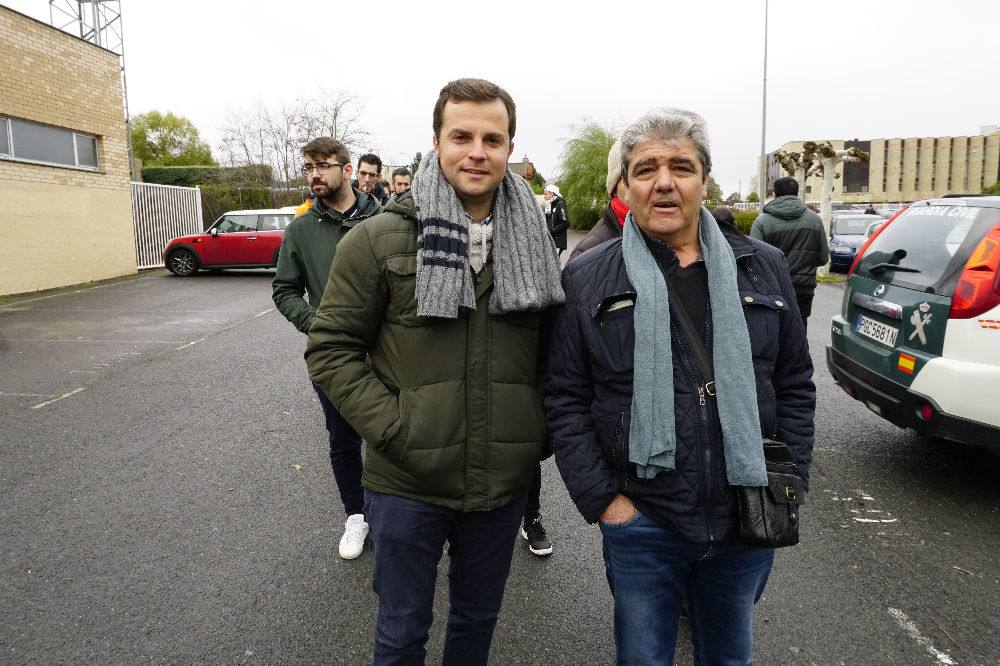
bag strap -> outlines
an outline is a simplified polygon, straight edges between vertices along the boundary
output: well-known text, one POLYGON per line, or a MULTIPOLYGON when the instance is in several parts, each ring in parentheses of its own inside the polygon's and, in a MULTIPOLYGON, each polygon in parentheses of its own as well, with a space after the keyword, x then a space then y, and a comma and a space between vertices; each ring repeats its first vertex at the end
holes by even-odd
POLYGON ((688 341, 705 382, 703 388, 708 395, 716 396, 713 365, 710 357, 700 336, 694 326, 682 301, 678 296, 670 278, 665 275, 665 281, 667 286, 669 302, 673 304, 678 324, 688 341))

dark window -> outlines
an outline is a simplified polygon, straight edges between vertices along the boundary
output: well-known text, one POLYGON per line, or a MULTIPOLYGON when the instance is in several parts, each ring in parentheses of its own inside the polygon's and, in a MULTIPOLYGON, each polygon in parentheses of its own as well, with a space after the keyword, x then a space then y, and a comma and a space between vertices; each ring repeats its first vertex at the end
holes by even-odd
POLYGON ((92 137, 80 134, 75 135, 77 151, 77 162, 79 166, 83 167, 98 168, 96 139, 92 137))
POLYGON ((257 230, 257 215, 226 215, 218 224, 219 233, 227 233, 252 232, 257 230))
POLYGON ((12 118, 0 118, 0 154, 16 159, 97 170, 99 165, 98 160, 97 138, 70 130, 12 118))
POLYGON ((260 216, 259 227, 259 231, 273 231, 284 230, 294 217, 292 215, 282 214, 280 215, 270 214, 260 216))
POLYGON ((19 158, 58 164, 76 165, 76 161, 72 133, 67 131, 18 120, 12 120, 12 129, 14 149, 14 155, 19 158))
POLYGON ((968 259, 974 247, 998 220, 998 210, 989 208, 940 206, 910 207, 903 213, 874 240, 858 264, 858 273, 884 282, 950 296, 958 270, 968 259), (891 269, 869 271, 879 263, 895 264, 905 268, 913 268, 919 272, 896 271, 891 269))
MULTIPOLYGON (((869 184, 869 164, 866 162, 851 162, 844 164, 843 171, 843 191, 847 193, 857 193, 867 191, 869 184)), ((845 141, 845 149, 857 148, 869 154, 871 153, 871 141, 858 141, 845 141)))

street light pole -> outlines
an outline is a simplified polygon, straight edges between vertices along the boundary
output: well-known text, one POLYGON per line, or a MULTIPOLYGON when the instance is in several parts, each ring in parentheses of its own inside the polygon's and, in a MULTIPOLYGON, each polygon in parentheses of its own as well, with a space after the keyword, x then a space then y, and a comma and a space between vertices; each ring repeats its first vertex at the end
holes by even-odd
POLYGON ((767 85, 767 58, 768 36, 768 6, 769 0, 765 0, 765 22, 764 45, 763 79, 762 96, 762 116, 761 139, 758 192, 759 200, 759 210, 762 211, 764 206, 767 186, 766 177, 767 168, 766 149, 766 107, 767 85))

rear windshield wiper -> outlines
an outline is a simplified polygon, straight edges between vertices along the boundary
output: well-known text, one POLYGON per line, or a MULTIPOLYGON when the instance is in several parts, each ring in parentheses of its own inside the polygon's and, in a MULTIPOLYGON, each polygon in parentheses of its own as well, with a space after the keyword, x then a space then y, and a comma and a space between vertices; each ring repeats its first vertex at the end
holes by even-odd
POLYGON ((921 273, 919 269, 908 267, 904 267, 897 264, 889 263, 878 263, 869 267, 868 270, 871 273, 882 272, 888 269, 896 271, 912 273, 921 273))

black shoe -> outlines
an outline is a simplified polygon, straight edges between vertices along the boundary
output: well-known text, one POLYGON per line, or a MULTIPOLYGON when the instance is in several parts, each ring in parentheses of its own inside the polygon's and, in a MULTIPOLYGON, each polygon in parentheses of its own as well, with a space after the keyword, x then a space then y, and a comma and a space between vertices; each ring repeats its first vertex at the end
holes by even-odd
POLYGON ((535 517, 531 519, 526 518, 520 532, 521 537, 528 541, 529 549, 535 556, 548 556, 554 551, 545 529, 541 522, 540 517, 535 517))

